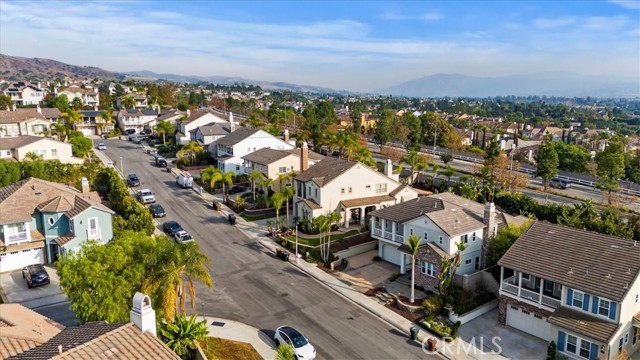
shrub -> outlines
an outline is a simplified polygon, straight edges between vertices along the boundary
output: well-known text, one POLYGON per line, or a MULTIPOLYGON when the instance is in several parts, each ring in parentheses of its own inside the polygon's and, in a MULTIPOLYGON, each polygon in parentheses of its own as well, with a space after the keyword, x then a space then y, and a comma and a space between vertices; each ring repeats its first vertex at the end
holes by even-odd
POLYGON ((556 345, 554 341, 550 341, 550 342, 547 349, 547 353, 546 360, 555 360, 557 351, 557 349, 556 345))
POLYGON ((373 261, 382 261, 382 258, 379 256, 377 255, 373 257, 373 261))
POLYGON ((423 311, 428 315, 437 313, 441 310, 443 305, 441 296, 436 295, 432 295, 430 296, 429 296, 423 301, 422 306, 423 311))
POLYGON ((392 274, 389 280, 391 282, 395 281, 396 280, 397 280, 400 275, 399 273, 395 273, 393 274, 392 274))

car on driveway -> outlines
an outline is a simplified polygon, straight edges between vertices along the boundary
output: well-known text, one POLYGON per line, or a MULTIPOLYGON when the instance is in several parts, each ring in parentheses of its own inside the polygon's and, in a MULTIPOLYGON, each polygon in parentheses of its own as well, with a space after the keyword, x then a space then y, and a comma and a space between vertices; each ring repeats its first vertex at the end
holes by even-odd
POLYGON ((103 143, 99 143, 97 147, 98 150, 106 150, 107 148, 107 146, 103 143))
POLYGON ((148 189, 143 189, 139 191, 138 190, 137 196, 140 201, 144 204, 150 204, 155 203, 156 200, 154 194, 148 189))
POLYGON ((182 243, 193 242, 194 240, 192 236, 187 232, 183 230, 178 232, 174 235, 174 238, 177 243, 182 243))
POLYGON ((136 130, 131 128, 129 129, 127 129, 123 131, 123 135, 131 135, 136 133, 136 130))
POLYGON ((158 204, 154 204, 149 207, 149 209, 151 213, 154 218, 158 218, 166 216, 166 214, 165 210, 162 206, 158 204))
POLYGON ((22 273, 23 277, 26 281, 29 288, 37 286, 45 285, 50 284, 50 278, 46 270, 43 265, 39 264, 34 264, 23 268, 22 273))
POLYGON ((178 232, 183 231, 183 229, 180 224, 175 221, 167 221, 165 222, 164 222, 162 227, 163 231, 169 235, 171 237, 175 237, 175 236, 178 232))
POLYGON ((241 193, 246 191, 247 189, 247 188, 243 186, 236 185, 230 188, 228 192, 231 194, 241 193))
POLYGON ((139 179, 136 174, 129 174, 127 177, 127 182, 129 186, 134 187, 140 186, 140 182, 139 179))
POLYGON ((307 338, 299 331, 291 327, 285 326, 281 326, 275 330, 274 339, 277 347, 281 344, 291 345, 293 347, 295 358, 301 360, 314 359, 316 356, 316 350, 309 342, 307 338))

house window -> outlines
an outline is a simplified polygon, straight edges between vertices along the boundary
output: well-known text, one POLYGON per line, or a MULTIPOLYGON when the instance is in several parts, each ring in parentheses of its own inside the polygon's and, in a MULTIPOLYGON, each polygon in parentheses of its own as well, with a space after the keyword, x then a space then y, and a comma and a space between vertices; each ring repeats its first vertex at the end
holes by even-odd
POLYGON ((530 312, 523 309, 522 312, 522 313, 526 315, 530 315, 530 312))
POLYGON ((70 232, 74 232, 74 222, 75 221, 71 220, 69 222, 69 228, 70 232))
POLYGON ((314 189, 314 192, 315 198, 318 198, 318 189, 316 189, 318 188, 314 189))
POLYGON ((472 260, 471 259, 467 259, 465 262, 466 266, 467 265, 471 264, 472 260))
POLYGON ((468 242, 468 234, 464 234, 466 235, 461 236, 461 242, 465 244, 469 243, 468 242))
POLYGON ((99 236, 98 217, 93 217, 95 218, 90 218, 88 222, 89 226, 88 227, 88 238, 91 239, 98 238, 99 236))
POLYGON ((236 171, 240 171, 240 165, 236 165, 236 171))
POLYGON ((579 355, 584 358, 589 359, 590 359, 590 357, 591 343, 587 341, 583 340, 581 340, 580 343, 580 350, 579 355))
POLYGON ((6 156, 11 156, 11 151, 9 150, 6 151, 6 156))
POLYGON ((366 185, 365 187, 366 189, 370 189, 371 187, 371 185, 366 185))
POLYGON ((25 223, 16 223, 7 225, 6 230, 5 238, 6 242, 15 242, 29 239, 28 238, 25 223))
POLYGON ((413 235, 413 230, 411 227, 410 231, 410 235, 413 235))
POLYGON ((349 187, 348 189, 348 193, 352 193, 352 187, 349 187))
POLYGON ((385 183, 381 183, 383 184, 376 184, 375 192, 379 194, 380 193, 386 193, 387 191, 387 184, 385 183))
POLYGON ((475 258, 475 269, 477 272, 480 268, 480 258, 481 257, 477 256, 475 258))
POLYGON ((439 238, 439 244, 441 244, 442 246, 443 242, 443 238, 441 235, 439 238))
POLYGON ((543 317, 542 316, 538 314, 534 314, 534 317, 538 319, 543 319, 543 317))
POLYGON ((435 265, 427 262, 422 261, 424 262, 421 262, 421 272, 426 275, 433 277, 435 277, 435 265))
POLYGON ((567 335, 567 342, 566 351, 570 353, 576 354, 577 352, 577 339, 575 336, 571 335, 567 335))
POLYGON ((345 188, 341 188, 341 194, 345 194, 345 188))
POLYGON ((424 240, 427 241, 428 241, 428 233, 426 232, 424 232, 424 240))
POLYGON ((530 275, 525 273, 522 273, 522 279, 525 280, 529 281, 530 279, 530 275))
POLYGON ((634 334, 633 335, 632 344, 635 345, 639 340, 640 342, 640 330, 639 332, 638 327, 633 327, 634 334))
POLYGON ((51 149, 51 156, 53 157, 57 157, 57 149, 51 149))
POLYGON ((618 352, 621 353, 623 349, 624 341, 625 340, 621 337, 619 341, 619 343, 618 352))
POLYGON ((516 311, 520 310, 519 309, 518 307, 512 305, 510 306, 511 308, 512 309, 516 311))
POLYGON ((286 166, 284 167, 279 167, 279 173, 285 173, 287 172, 287 168, 286 166))
POLYGON ((584 294, 580 292, 574 290, 573 293, 573 306, 581 308, 583 308, 584 294))
POLYGON ((601 299, 599 300, 598 313, 599 315, 603 315, 608 317, 609 315, 610 306, 610 302, 606 300, 601 299))
POLYGON ((473 232, 472 237, 472 241, 476 241, 477 236, 476 238, 476 232, 473 232))
POLYGON ((48 222, 52 227, 55 223, 55 219, 53 217, 49 217, 48 220, 48 222))

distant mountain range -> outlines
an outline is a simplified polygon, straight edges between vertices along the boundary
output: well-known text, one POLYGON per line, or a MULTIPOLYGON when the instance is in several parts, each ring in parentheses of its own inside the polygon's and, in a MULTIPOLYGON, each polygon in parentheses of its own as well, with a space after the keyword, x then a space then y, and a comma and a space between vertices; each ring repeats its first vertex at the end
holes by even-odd
MULTIPOLYGON (((640 80, 624 78, 584 76, 566 72, 549 72, 535 74, 494 77, 479 77, 456 74, 437 74, 409 81, 392 87, 375 90, 369 93, 386 95, 415 97, 458 97, 521 96, 538 95, 576 97, 640 97, 640 80)), ((58 78, 111 80, 115 79, 132 78, 196 83, 203 82, 227 85, 242 83, 259 86, 266 90, 289 90, 302 93, 351 95, 358 93, 316 86, 254 80, 237 77, 211 76, 193 76, 170 74, 162 74, 144 70, 118 73, 91 66, 76 66, 49 59, 19 57, 0 54, 0 79, 11 81, 48 81, 58 78)))
POLYGON ((626 78, 585 76, 567 72, 549 72, 543 73, 497 77, 479 77, 456 74, 436 74, 405 82, 399 85, 373 91, 377 93, 397 96, 420 97, 474 97, 507 96, 511 95, 522 96, 539 95, 573 97, 636 97, 640 96, 640 81, 626 78))

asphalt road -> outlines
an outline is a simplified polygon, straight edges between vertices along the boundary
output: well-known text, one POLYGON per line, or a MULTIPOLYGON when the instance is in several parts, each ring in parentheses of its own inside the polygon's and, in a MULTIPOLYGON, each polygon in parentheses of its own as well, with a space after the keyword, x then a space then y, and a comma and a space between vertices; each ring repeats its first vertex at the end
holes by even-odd
POLYGON ((317 348, 319 359, 424 359, 437 357, 423 353, 420 347, 407 340, 407 336, 355 304, 338 295, 290 264, 277 259, 258 243, 250 239, 234 226, 228 225, 225 215, 216 212, 193 191, 178 188, 172 175, 153 166, 149 155, 144 154, 139 146, 123 140, 99 140, 107 144, 108 149, 103 152, 119 167, 122 156, 125 174, 135 171, 142 183, 140 188, 149 188, 154 192, 158 203, 164 206, 168 216, 163 220, 177 220, 198 242, 202 250, 210 256, 215 285, 210 289, 199 284, 197 291, 197 313, 243 322, 263 330, 271 336, 276 327, 286 324, 297 328, 304 333, 317 348))
POLYGON ((65 326, 75 326, 80 324, 80 322, 75 316, 74 312, 69 308, 70 304, 69 302, 65 302, 56 304, 44 306, 32 309, 34 311, 59 323, 65 326))

